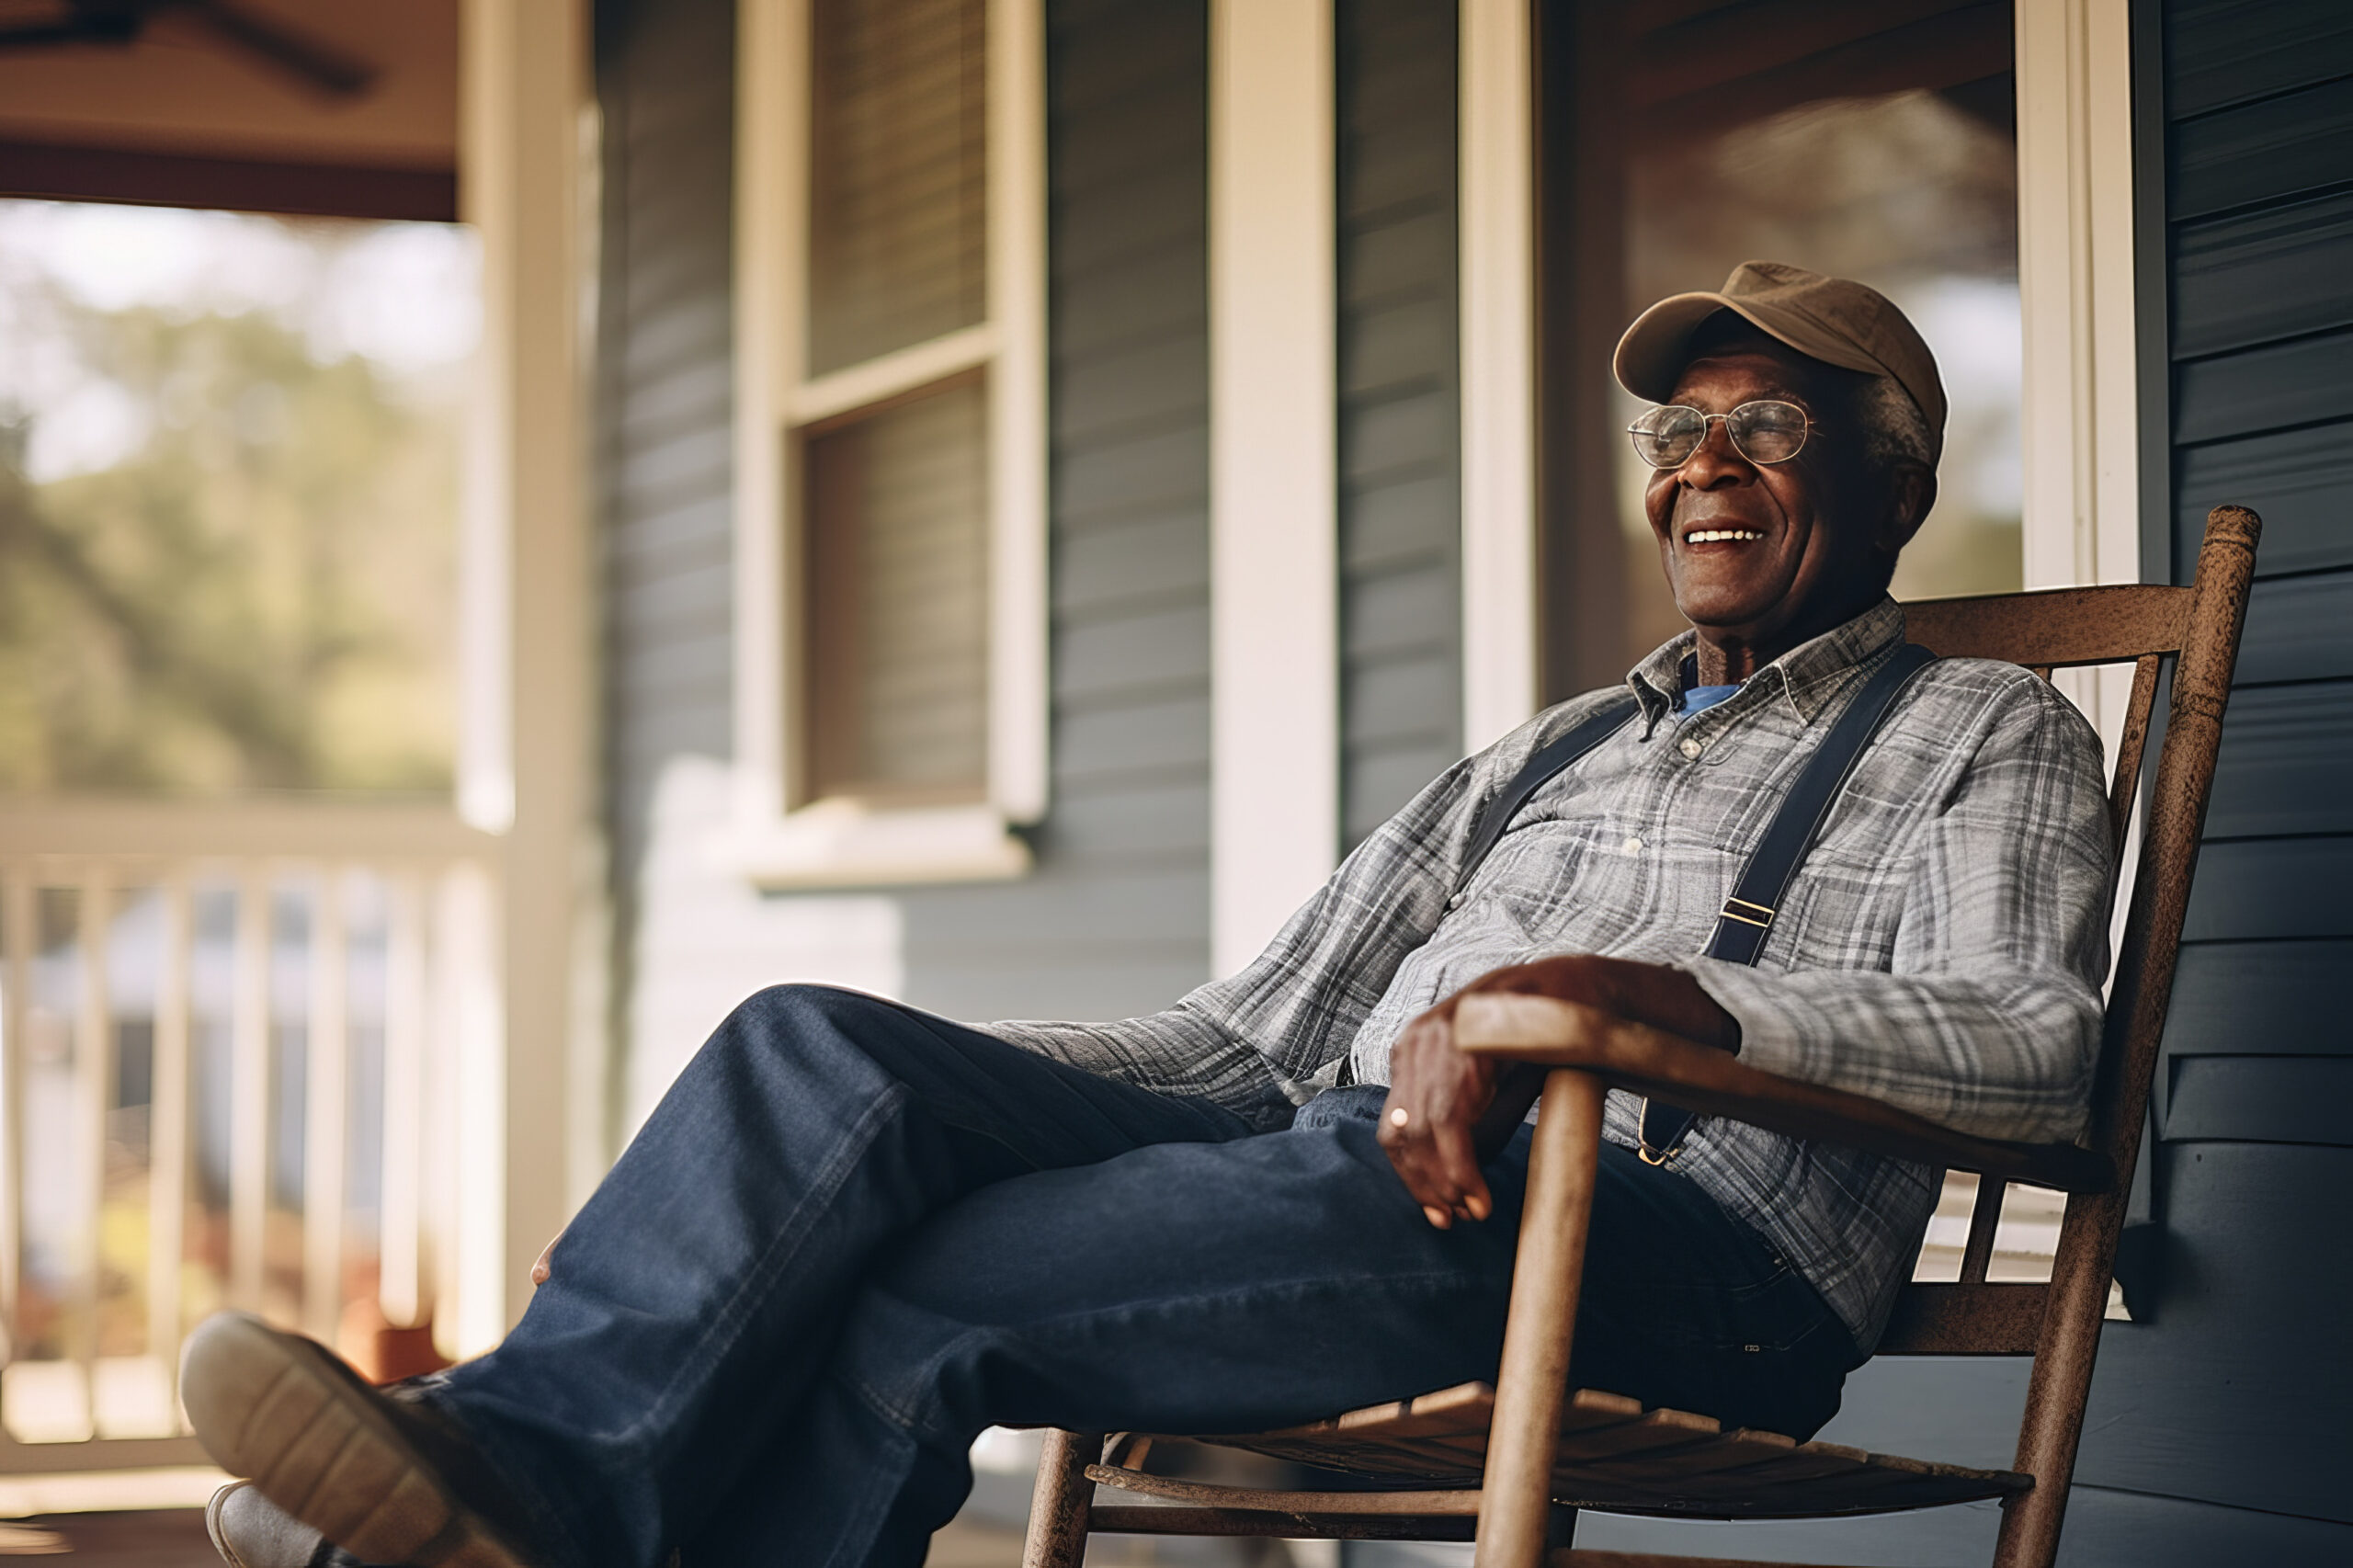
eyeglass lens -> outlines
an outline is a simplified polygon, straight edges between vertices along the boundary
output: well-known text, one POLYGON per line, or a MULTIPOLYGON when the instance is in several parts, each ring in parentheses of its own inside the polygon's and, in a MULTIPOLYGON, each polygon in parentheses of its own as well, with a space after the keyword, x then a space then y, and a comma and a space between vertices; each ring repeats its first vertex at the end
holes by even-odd
POLYGON ((1686 405, 1665 405, 1647 412, 1628 429, 1638 455, 1652 467, 1674 468, 1688 460, 1704 442, 1711 421, 1722 418, 1733 446, 1751 462, 1770 465, 1792 459, 1804 445, 1808 431, 1807 415, 1795 404, 1776 400, 1760 400, 1741 404, 1725 415, 1710 415, 1686 405))

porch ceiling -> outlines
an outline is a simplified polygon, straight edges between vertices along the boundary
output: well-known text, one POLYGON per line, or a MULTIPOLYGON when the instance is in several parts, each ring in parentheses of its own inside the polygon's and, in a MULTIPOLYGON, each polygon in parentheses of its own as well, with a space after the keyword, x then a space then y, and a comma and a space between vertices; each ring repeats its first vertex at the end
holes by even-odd
MULTIPOLYGON (((457 131, 459 0, 239 0, 237 10, 289 29, 374 68, 372 79, 357 94, 335 97, 228 42, 184 9, 159 5, 135 41, 0 49, 0 194, 380 217, 454 218, 457 131)), ((0 0, 0 30, 59 23, 72 17, 65 0, 0 0)))

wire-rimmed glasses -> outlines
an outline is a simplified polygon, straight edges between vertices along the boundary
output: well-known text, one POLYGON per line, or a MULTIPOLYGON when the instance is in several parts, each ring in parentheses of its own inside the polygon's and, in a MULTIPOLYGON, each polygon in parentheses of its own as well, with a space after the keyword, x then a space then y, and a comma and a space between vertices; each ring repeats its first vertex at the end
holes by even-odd
POLYGON ((1750 462, 1767 466, 1787 461, 1802 451, 1813 426, 1806 411, 1795 403, 1773 398, 1745 403, 1723 415, 1711 415, 1688 405, 1664 405, 1649 410, 1627 427, 1638 456, 1653 468, 1672 469, 1688 460, 1704 443, 1711 422, 1723 422, 1734 448, 1750 462))

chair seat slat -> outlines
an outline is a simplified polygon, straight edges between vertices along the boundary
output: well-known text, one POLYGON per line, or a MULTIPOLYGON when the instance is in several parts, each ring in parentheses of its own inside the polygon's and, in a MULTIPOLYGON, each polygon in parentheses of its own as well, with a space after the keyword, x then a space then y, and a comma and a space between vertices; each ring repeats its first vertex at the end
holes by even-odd
MULTIPOLYGON (((1816 1517, 1886 1511, 2006 1495, 2031 1485, 2022 1475, 1943 1465, 1751 1429, 1724 1430, 1711 1417, 1670 1409, 1644 1409, 1635 1401, 1599 1391, 1577 1390, 1567 1402, 1552 1473, 1553 1494, 1563 1503, 1637 1512, 1726 1517, 1816 1517)), ((1305 1511, 1339 1517, 1351 1508, 1382 1517, 1449 1512, 1425 1500, 1440 1493, 1458 1499, 1451 1508, 1474 1508, 1488 1436, 1479 1418, 1493 1405, 1493 1391, 1485 1384, 1465 1384, 1415 1400, 1374 1406, 1275 1433, 1155 1439, 1235 1448, 1391 1483, 1386 1489, 1359 1493, 1278 1494, 1176 1481, 1111 1465, 1096 1479, 1177 1505, 1275 1508, 1274 1497, 1313 1498, 1305 1511)))

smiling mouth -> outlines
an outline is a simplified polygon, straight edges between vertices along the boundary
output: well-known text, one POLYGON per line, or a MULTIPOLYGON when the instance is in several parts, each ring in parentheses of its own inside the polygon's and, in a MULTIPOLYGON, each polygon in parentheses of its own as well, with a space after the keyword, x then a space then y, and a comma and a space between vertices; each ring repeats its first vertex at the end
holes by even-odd
POLYGON ((1763 540, 1766 536, 1762 531, 1738 528, 1722 528, 1718 529, 1695 529, 1682 536, 1686 545, 1693 544, 1745 542, 1763 540))

